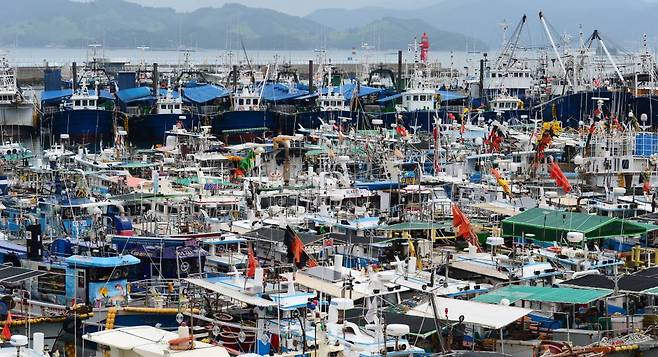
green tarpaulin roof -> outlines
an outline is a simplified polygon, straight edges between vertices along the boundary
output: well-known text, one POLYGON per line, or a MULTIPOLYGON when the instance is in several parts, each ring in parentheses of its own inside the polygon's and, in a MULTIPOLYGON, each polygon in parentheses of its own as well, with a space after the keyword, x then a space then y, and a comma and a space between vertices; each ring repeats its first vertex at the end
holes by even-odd
POLYGON ((500 304, 502 299, 507 299, 512 303, 522 300, 529 301, 553 303, 576 304, 586 304, 604 297, 612 293, 612 290, 590 289, 560 288, 532 286, 524 286, 510 285, 475 297, 472 301, 495 304, 500 304))
POLYGON ((503 220, 502 225, 503 235, 519 237, 530 233, 535 235, 535 239, 546 241, 554 241, 563 239, 568 232, 582 232, 587 240, 614 237, 640 235, 657 228, 652 225, 648 225, 618 218, 606 217, 581 213, 533 208, 519 214, 503 220))

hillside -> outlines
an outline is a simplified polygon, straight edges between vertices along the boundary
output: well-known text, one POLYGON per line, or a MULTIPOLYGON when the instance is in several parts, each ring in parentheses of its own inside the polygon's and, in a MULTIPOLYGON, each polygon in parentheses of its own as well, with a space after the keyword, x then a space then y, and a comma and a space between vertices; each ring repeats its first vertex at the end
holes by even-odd
POLYGON ((318 10, 305 17, 310 20, 341 29, 363 21, 373 21, 390 16, 402 19, 411 19, 418 18, 446 31, 453 31, 482 40, 490 47, 497 48, 501 44, 502 34, 500 23, 505 21, 509 24, 508 37, 524 14, 528 15, 527 26, 522 35, 523 43, 533 46, 547 44, 546 37, 538 18, 538 12, 543 11, 552 28, 554 36, 569 33, 575 41, 581 24, 585 37, 598 28, 606 37, 633 51, 639 44, 643 33, 648 33, 655 47, 658 33, 658 25, 655 21, 655 16, 658 12, 658 3, 638 0, 621 2, 617 0, 495 0, 451 0, 438 3, 421 9, 403 10, 369 7, 355 10, 335 9, 318 10))
POLYGON ((0 22, 3 30, 0 34, 0 45, 30 47, 82 47, 91 42, 98 42, 107 47, 134 47, 145 44, 153 48, 239 48, 242 41, 249 49, 313 49, 322 46, 329 48, 346 48, 357 47, 363 42, 375 44, 381 49, 392 49, 405 48, 414 37, 425 31, 442 40, 433 43, 433 49, 461 49, 465 42, 481 48, 482 42, 455 32, 447 32, 416 19, 399 19, 390 16, 357 23, 353 26, 336 29, 308 18, 303 18, 268 9, 252 8, 236 4, 228 4, 218 8, 207 7, 186 13, 178 13, 171 9, 146 7, 121 0, 98 0, 82 3, 65 0, 22 0, 6 3, 3 10, 5 15, 0 22))

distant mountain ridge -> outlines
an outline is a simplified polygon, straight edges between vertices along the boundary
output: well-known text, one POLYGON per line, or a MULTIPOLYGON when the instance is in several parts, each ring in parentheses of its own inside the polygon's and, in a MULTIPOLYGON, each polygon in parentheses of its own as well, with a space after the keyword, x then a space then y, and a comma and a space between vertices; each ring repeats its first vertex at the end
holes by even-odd
POLYGON ((490 48, 497 48, 501 45, 502 35, 501 23, 504 19, 508 24, 508 37, 524 13, 528 16, 526 29, 522 34, 522 39, 530 45, 545 44, 547 40, 538 18, 538 12, 543 11, 553 30, 558 31, 552 35, 559 36, 566 32, 571 34, 574 41, 581 24, 585 36, 589 35, 597 28, 607 37, 619 43, 629 51, 635 49, 641 40, 643 33, 648 33, 653 46, 657 47, 658 24, 655 20, 658 10, 658 2, 654 1, 633 0, 629 1, 609 0, 456 0, 444 1, 419 9, 403 10, 380 7, 367 7, 352 10, 327 8, 315 11, 304 18, 342 30, 348 28, 354 23, 360 21, 369 22, 389 16, 394 16, 399 19, 420 19, 446 31, 452 31, 483 40, 490 48))
POLYGON ((394 16, 388 16, 354 23, 347 27, 335 28, 329 24, 322 24, 312 19, 299 17, 268 9, 252 8, 237 4, 227 4, 219 8, 203 8, 187 13, 178 13, 171 9, 146 7, 121 0, 97 0, 83 3, 66 0, 20 0, 3 4, 4 15, 1 21, 0 46, 22 46, 84 47, 87 43, 98 42, 107 47, 119 47, 128 48, 145 45, 155 48, 206 48, 211 49, 240 48, 242 43, 249 49, 278 49, 282 50, 311 49, 323 46, 329 48, 348 49, 367 42, 381 49, 401 49, 423 32, 428 32, 433 39, 433 50, 446 50, 472 48, 484 48, 485 44, 476 38, 463 35, 456 31, 447 31, 416 17, 401 19, 394 16))

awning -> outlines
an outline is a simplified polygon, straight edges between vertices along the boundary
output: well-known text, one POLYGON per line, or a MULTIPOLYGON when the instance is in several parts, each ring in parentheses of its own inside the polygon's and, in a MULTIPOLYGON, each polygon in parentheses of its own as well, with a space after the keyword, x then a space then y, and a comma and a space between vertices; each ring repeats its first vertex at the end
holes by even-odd
POLYGON ((120 352, 132 351, 134 355, 155 357, 159 356, 172 355, 179 357, 203 357, 207 356, 220 357, 229 357, 229 354, 225 348, 198 341, 194 341, 195 348, 188 350, 170 351, 168 342, 179 337, 177 333, 164 330, 150 326, 133 326, 106 330, 84 334, 83 339, 100 345, 109 347, 120 352))
POLYGON ((391 101, 397 100, 397 99, 402 97, 402 93, 397 93, 377 100, 377 102, 381 104, 391 101))
POLYGON ((330 281, 321 279, 307 275, 303 272, 298 272, 295 277, 295 282, 305 287, 333 297, 344 297, 354 300, 362 299, 365 295, 355 291, 348 291, 343 289, 330 281))
POLYGON ((191 278, 186 278, 185 281, 196 286, 206 289, 235 300, 251 305, 262 307, 273 307, 278 305, 276 302, 264 299, 260 297, 249 295, 245 293, 201 279, 191 278))
POLYGON ((499 304, 503 299, 507 299, 511 304, 521 300, 528 301, 551 303, 572 304, 587 304, 605 297, 611 294, 612 290, 591 289, 557 288, 551 287, 510 285, 475 297, 472 301, 494 304, 499 304))
POLYGON ((0 283, 10 283, 14 284, 32 278, 44 275, 48 273, 47 271, 38 271, 24 268, 16 267, 5 265, 0 265, 0 283))
POLYGON ((630 220, 579 213, 537 208, 533 208, 514 216, 507 218, 502 222, 503 235, 519 237, 530 233, 535 235, 535 239, 545 241, 559 241, 569 232, 582 232, 587 240, 615 237, 626 237, 644 234, 654 228, 639 224, 630 220))
MULTIPOLYGON (((377 181, 375 182, 355 182, 354 187, 359 188, 375 191, 377 190, 381 190, 398 189, 407 186, 402 184, 397 181, 377 181)), ((309 156, 309 153, 305 154, 309 156)))
POLYGON ((445 90, 440 90, 436 92, 441 96, 441 102, 447 102, 457 100, 463 100, 468 98, 464 95, 458 92, 449 91, 445 90))
POLYGON ((70 266, 84 267, 103 268, 125 266, 139 264, 141 260, 131 255, 125 255, 110 257, 96 257, 88 256, 74 255, 65 259, 65 262, 70 266))
POLYGON ((156 99, 152 96, 151 87, 136 87, 134 88, 124 89, 119 91, 116 93, 117 99, 121 102, 125 104, 142 101, 148 101, 156 99))
MULTIPOLYGON (((353 83, 349 83, 341 86, 336 86, 328 88, 326 87, 320 89, 320 92, 324 94, 329 93, 342 93, 346 101, 350 101, 355 93, 355 90, 357 85, 353 83)), ((365 86, 360 86, 359 90, 357 94, 359 98, 360 97, 381 93, 383 89, 365 86)))
MULTIPOLYGON (((448 321, 459 321, 460 316, 464 316, 464 322, 468 324, 473 324, 487 328, 498 329, 502 328, 529 314, 533 310, 523 308, 508 306, 487 304, 478 302, 433 296, 438 312, 442 315, 437 318, 445 318, 446 312, 448 321)), ((434 311, 430 303, 426 302, 415 307, 408 311, 406 315, 425 317, 425 318, 434 319, 434 311)))
MULTIPOLYGON (((649 294, 654 295, 658 294, 658 267, 651 267, 634 273, 619 276, 616 284, 619 291, 626 292, 649 294)), ((615 289, 615 283, 612 278, 605 275, 597 274, 590 274, 561 282, 560 286, 597 289, 611 290, 615 289)))
POLYGON ((309 94, 307 90, 303 90, 296 88, 291 88, 284 84, 280 83, 267 83, 262 89, 262 100, 267 101, 284 101, 296 99, 305 96, 309 94))
POLYGON ((183 96, 185 101, 190 102, 196 104, 204 104, 217 99, 229 96, 230 92, 226 88, 210 84, 204 84, 202 85, 190 86, 183 88, 183 96))

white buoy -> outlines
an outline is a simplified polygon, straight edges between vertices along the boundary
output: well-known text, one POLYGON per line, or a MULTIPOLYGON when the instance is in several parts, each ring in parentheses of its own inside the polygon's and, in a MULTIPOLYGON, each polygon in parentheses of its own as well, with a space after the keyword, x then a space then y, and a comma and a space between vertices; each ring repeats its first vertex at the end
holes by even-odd
POLYGON ((584 234, 580 232, 568 232, 566 236, 567 241, 568 241, 572 243, 578 243, 583 241, 584 239, 584 234))
POLYGON ((486 242, 487 245, 494 246, 500 246, 504 245, 504 238, 502 237, 490 236, 492 237, 487 237, 486 242))
POLYGON ((410 333, 410 328, 408 325, 402 324, 388 324, 386 327, 386 331, 387 335, 395 337, 401 337, 406 335, 410 333))
POLYGON ((45 337, 44 333, 41 332, 37 332, 33 334, 33 349, 36 353, 41 354, 43 354, 45 345, 45 337))
POLYGON ((334 255, 334 270, 339 271, 339 272, 342 271, 343 263, 343 255, 339 254, 335 254, 337 255, 334 255))

